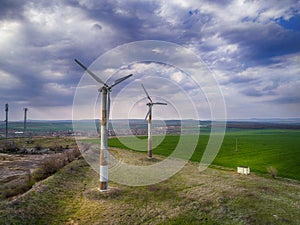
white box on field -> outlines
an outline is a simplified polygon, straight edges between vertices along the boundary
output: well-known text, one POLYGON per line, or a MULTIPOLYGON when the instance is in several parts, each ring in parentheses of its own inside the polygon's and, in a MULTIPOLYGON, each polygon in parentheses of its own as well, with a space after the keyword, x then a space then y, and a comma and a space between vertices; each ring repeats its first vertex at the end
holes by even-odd
POLYGON ((247 166, 238 166, 237 169, 237 171, 239 174, 248 175, 250 174, 250 168, 247 166))

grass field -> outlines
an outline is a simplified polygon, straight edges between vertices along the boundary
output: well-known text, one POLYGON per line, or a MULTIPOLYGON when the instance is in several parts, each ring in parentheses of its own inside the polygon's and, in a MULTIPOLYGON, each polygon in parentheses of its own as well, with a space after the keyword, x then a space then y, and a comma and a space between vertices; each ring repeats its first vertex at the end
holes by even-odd
MULTIPOLYGON (((226 133, 223 143, 219 152, 212 165, 227 167, 236 169, 237 166, 249 166, 251 171, 262 174, 268 174, 268 167, 276 168, 278 176, 300 180, 300 130, 266 129, 229 129, 226 133), (236 140, 237 142, 237 150, 236 147, 236 140)), ((153 150, 154 154, 158 154, 166 156, 170 155, 178 143, 179 136, 173 135, 168 135, 159 143, 162 137, 158 136, 153 136, 153 145, 156 146, 153 150)), ((112 147, 127 149, 132 149, 126 146, 134 145, 135 146, 134 150, 142 151, 146 152, 147 146, 146 137, 139 137, 139 139, 146 139, 138 145, 132 142, 137 142, 135 137, 122 137, 118 139, 116 138, 109 139, 109 146, 112 147), (121 143, 128 143, 125 145, 121 143)), ((209 136, 207 133, 201 133, 198 144, 191 160, 198 162, 201 158, 207 144, 209 136)))
MULTIPOLYGON (((198 163, 190 162, 178 173, 166 181, 148 186, 132 187, 110 182, 110 192, 102 193, 97 190, 99 183, 99 176, 82 158, 72 162, 53 175, 38 183, 29 191, 22 195, 0 202, 0 224, 110 224, 237 224, 300 224, 299 205, 300 186, 298 182, 275 179, 269 179, 255 175, 243 176, 231 171, 224 170, 208 169, 199 174, 198 163)), ((151 162, 144 159, 143 155, 136 152, 123 150, 110 150, 117 156, 133 164, 143 164, 151 162)), ((157 160, 164 160, 163 156, 155 155, 157 160)))
POLYGON ((213 164, 229 167, 235 167, 238 165, 249 165, 253 172, 266 173, 268 167, 273 166, 278 172, 278 176, 291 178, 300 180, 300 130, 256 130, 254 131, 236 131, 227 133, 221 149, 213 164), (238 149, 236 152, 235 146, 236 138, 238 143, 238 149))

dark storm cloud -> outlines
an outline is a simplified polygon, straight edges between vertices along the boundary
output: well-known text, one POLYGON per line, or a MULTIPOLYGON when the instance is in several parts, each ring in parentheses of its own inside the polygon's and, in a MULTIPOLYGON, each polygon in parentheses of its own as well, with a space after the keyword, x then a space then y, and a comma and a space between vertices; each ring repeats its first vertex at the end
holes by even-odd
MULTIPOLYGON (((13 64, 11 65, 6 65, 7 68, 11 68, 9 72, 11 74, 17 74, 17 76, 21 81, 16 87, 5 90, 5 96, 2 96, 2 100, 4 97, 6 101, 10 102, 16 100, 16 99, 20 102, 25 102, 27 107, 36 106, 56 106, 60 105, 71 104, 72 102, 74 90, 67 95, 63 95, 59 90, 51 89, 47 84, 51 83, 52 78, 43 76, 40 68, 35 68, 31 66, 24 64, 17 67, 13 64)), ((63 83, 66 89, 70 89, 74 83, 74 78, 70 79, 63 79, 58 83, 63 83)), ((47 67, 46 66, 46 61, 41 61, 39 65, 43 68, 47 67)), ((58 67, 54 69, 64 71, 60 66, 59 68, 59 63, 54 64, 58 67)), ((13 87, 15 84, 9 84, 13 87)), ((78 74, 77 78, 78 77, 82 74, 78 74)), ((53 80, 58 80, 54 78, 53 80)), ((48 75, 51 76, 51 74, 48 75)))
MULTIPOLYGON (((88 17, 97 21, 105 23, 107 26, 111 26, 118 31, 119 35, 118 40, 128 41, 137 40, 142 36, 144 32, 140 32, 140 30, 143 26, 143 24, 147 24, 147 22, 150 24, 155 24, 155 18, 153 17, 153 13, 157 8, 157 3, 145 2, 133 2, 121 1, 117 2, 111 1, 104 1, 100 2, 96 1, 89 1, 82 6, 88 9, 87 14, 88 17)), ((157 22, 160 20, 156 20, 157 22)))
MULTIPOLYGON (((21 81, 16 88, 6 89, 4 93, 0 89, 2 99, 9 102, 18 99, 18 102, 22 102, 28 106, 54 106, 71 105, 74 94, 74 88, 79 80, 83 71, 79 72, 73 60, 74 55, 83 55, 84 49, 89 50, 86 46, 87 43, 75 43, 78 37, 71 35, 66 35, 70 27, 66 27, 63 23, 59 24, 59 20, 67 19, 69 18, 61 18, 54 14, 57 5, 55 3, 51 4, 44 1, 36 2, 27 1, 27 6, 17 7, 12 4, 8 11, 16 15, 26 15, 22 20, 16 16, 12 22, 20 25, 22 29, 14 31, 19 33, 15 43, 5 46, 8 50, 0 52, 0 65, 2 70, 21 81), (41 13, 41 15, 32 15, 37 16, 37 24, 32 16, 25 14, 30 10, 35 10, 35 13, 41 13), (54 16, 48 21, 44 25, 39 23, 47 19, 47 16, 54 16), (55 27, 51 28, 51 23, 55 22, 57 20, 55 27), (64 86, 55 86, 55 82, 64 86), (72 91, 66 93, 64 89, 72 91)), ((59 5, 63 9, 66 5, 59 5)), ((66 16, 72 17, 72 13, 66 16)), ((79 42, 85 40, 79 38, 79 42)), ((90 49, 95 48, 92 45, 90 49)), ((93 27, 91 23, 91 31, 93 27)), ((78 34, 81 36, 86 34, 78 34)), ((90 54, 87 51, 86 55, 90 54)))
POLYGON ((25 1, 13 0, 2 0, 0 4, 1 4, 0 11, 0 20, 5 19, 9 20, 14 19, 20 19, 22 18, 22 14, 24 9, 25 1))
POLYGON ((277 95, 271 90, 259 90, 256 88, 251 87, 241 91, 241 93, 247 96, 254 97, 259 97, 271 95, 277 95))
POLYGON ((290 31, 292 30, 286 30, 279 26, 274 23, 267 25, 258 25, 254 26, 250 25, 242 28, 228 29, 220 35, 231 43, 238 43, 241 49, 241 55, 246 63, 250 66, 262 64, 269 64, 274 62, 271 58, 283 55, 292 54, 300 51, 300 32, 290 31))
POLYGON ((300 96, 295 97, 291 96, 292 97, 283 97, 279 98, 269 101, 270 103, 281 104, 296 104, 298 107, 299 109, 300 105, 300 96))
MULTIPOLYGON (((200 30, 211 18, 205 13, 190 15, 190 8, 181 10, 170 5, 168 8, 173 11, 172 15, 168 15, 170 18, 163 16, 164 10, 162 7, 162 3, 158 1, 117 1, 119 2, 110 1, 102 3, 96 3, 91 1, 89 4, 84 4, 83 6, 88 8, 88 17, 104 23, 109 26, 114 27, 118 32, 118 44, 133 41, 148 39, 155 39, 169 41, 173 41, 180 44, 184 44, 193 39, 199 41, 201 36, 200 30), (174 23, 169 19, 174 19, 174 23)), ((191 12, 197 11, 196 9, 191 12)))

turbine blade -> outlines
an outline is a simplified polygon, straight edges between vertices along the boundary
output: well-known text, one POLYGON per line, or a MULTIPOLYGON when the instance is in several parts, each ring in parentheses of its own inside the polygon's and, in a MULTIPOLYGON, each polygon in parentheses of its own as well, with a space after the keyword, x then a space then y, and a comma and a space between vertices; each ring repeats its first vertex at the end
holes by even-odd
POLYGON ((154 103, 153 102, 153 106, 154 104, 158 105, 167 105, 167 103, 156 102, 154 103))
POLYGON ((109 87, 111 88, 116 85, 127 79, 133 75, 134 74, 129 74, 131 75, 128 75, 119 79, 115 80, 114 83, 109 87))
POLYGON ((150 101, 152 104, 152 99, 150 97, 143 84, 141 84, 142 88, 143 88, 145 93, 147 97, 150 101))
POLYGON ((110 100, 111 102, 110 95, 110 91, 108 91, 107 96, 107 121, 109 121, 110 111, 110 100))
POLYGON ((74 59, 77 64, 78 64, 87 72, 99 83, 105 84, 103 85, 107 87, 107 84, 101 80, 98 76, 91 71, 80 62, 76 59, 74 59))
POLYGON ((145 119, 146 121, 150 113, 151 109, 149 106, 149 109, 145 117, 145 119))

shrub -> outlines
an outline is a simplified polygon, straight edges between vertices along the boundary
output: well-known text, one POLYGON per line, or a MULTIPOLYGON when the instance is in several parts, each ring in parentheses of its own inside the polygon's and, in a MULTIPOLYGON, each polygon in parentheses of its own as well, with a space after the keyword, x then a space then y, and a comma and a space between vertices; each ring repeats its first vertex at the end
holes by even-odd
POLYGON ((267 169, 269 173, 272 177, 273 178, 275 179, 277 175, 277 169, 275 167, 271 166, 270 165, 267 169))
POLYGON ((55 154, 57 155, 51 155, 46 157, 41 163, 38 169, 36 169, 33 173, 32 178, 36 181, 38 181, 44 179, 58 171, 61 168, 66 164, 66 160, 64 159, 64 155, 60 154, 55 154))
POLYGON ((41 150, 43 147, 38 143, 37 143, 34 148, 37 150, 41 150))
POLYGON ((79 149, 78 148, 74 148, 76 149, 73 149, 73 154, 76 159, 78 157, 81 156, 81 153, 79 149))
POLYGON ((58 144, 58 143, 53 144, 55 145, 50 146, 50 150, 56 152, 54 153, 58 152, 62 152, 64 150, 63 146, 59 145, 58 144))
POLYGON ((2 151, 4 152, 11 153, 15 153, 20 150, 16 142, 12 141, 7 141, 9 142, 5 142, 2 146, 2 151))
POLYGON ((80 156, 80 151, 76 148, 74 149, 70 149, 62 153, 60 153, 52 155, 48 155, 41 163, 38 169, 35 170, 32 175, 33 180, 38 181, 44 179, 53 174, 70 162, 71 162, 76 158, 80 156))

